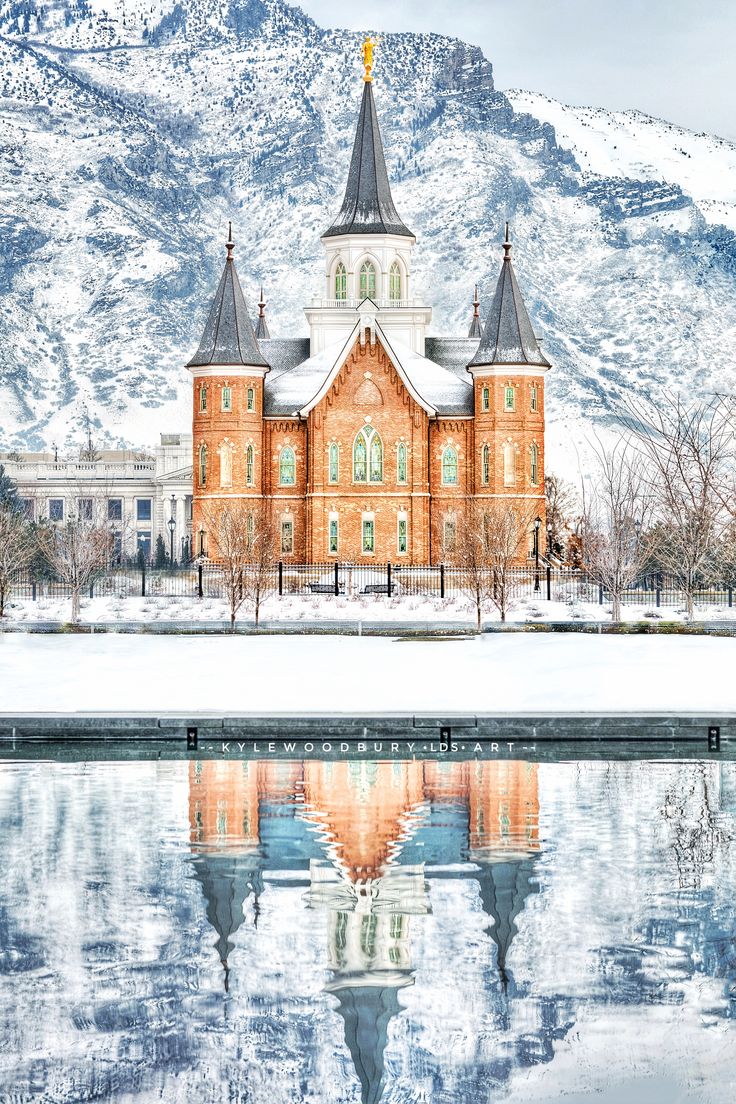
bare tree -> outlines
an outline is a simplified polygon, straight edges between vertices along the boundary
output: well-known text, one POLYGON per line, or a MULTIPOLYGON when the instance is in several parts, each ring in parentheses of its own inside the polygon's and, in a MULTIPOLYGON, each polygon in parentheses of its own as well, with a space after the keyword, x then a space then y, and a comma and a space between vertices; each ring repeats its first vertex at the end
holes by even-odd
POLYGON ((547 534, 552 553, 557 556, 567 558, 567 550, 568 534, 573 527, 575 518, 579 516, 580 512, 576 490, 573 484, 553 474, 548 474, 544 480, 546 503, 547 534))
POLYGON ((625 437, 620 437, 610 446, 597 437, 591 445, 597 461, 597 470, 588 484, 586 499, 584 564, 593 576, 612 596, 612 621, 620 621, 623 594, 645 569, 650 550, 649 525, 652 513, 645 458, 631 446, 625 437))
POLYGON ((461 515, 453 552, 448 553, 449 562, 457 568, 460 588, 475 605, 478 631, 480 630, 483 609, 490 605, 496 606, 503 622, 522 584, 521 562, 524 558, 534 521, 535 508, 506 500, 489 498, 481 500, 468 500, 466 511, 461 515))
POLYGON ((37 528, 38 547, 56 578, 69 586, 71 593, 71 621, 79 621, 81 595, 109 565, 113 544, 113 533, 98 520, 94 499, 85 498, 77 501, 76 508, 69 511, 65 522, 58 524, 48 522, 37 528))
POLYGON ((4 616, 5 605, 14 576, 29 566, 37 551, 37 543, 33 528, 18 500, 12 500, 9 495, 6 501, 0 502, 0 619, 4 616))
POLYGON ((734 425, 731 408, 718 396, 704 403, 688 404, 678 397, 663 396, 657 405, 632 401, 627 404, 626 422, 635 443, 646 463, 650 481, 650 493, 655 504, 658 540, 654 552, 663 569, 672 574, 685 594, 688 618, 693 618, 695 590, 717 567, 734 513, 733 495, 734 425))
POLYGON ((275 547, 275 535, 269 506, 261 500, 235 500, 207 507, 203 514, 204 525, 210 541, 209 556, 220 566, 230 609, 231 630, 234 626, 238 612, 247 601, 253 603, 255 624, 259 625, 260 609, 263 600, 274 590, 275 547))

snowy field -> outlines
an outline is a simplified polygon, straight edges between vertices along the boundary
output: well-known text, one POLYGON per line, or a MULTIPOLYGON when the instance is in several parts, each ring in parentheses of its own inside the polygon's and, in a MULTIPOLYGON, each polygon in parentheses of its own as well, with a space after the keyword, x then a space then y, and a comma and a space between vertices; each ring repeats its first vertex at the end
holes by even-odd
MULTIPOLYGON (((261 606, 261 621, 316 621, 325 620, 409 622, 475 622, 475 607, 463 596, 446 598, 419 596, 374 596, 286 595, 267 599, 261 606)), ((82 598, 81 621, 87 623, 142 622, 229 622, 229 609, 226 600, 213 598, 179 597, 120 597, 82 598)), ((522 599, 515 603, 506 619, 511 622, 611 621, 611 605, 572 599, 546 601, 543 589, 538 599, 522 599)), ((69 621, 72 602, 67 598, 40 597, 37 601, 13 599, 5 608, 8 622, 69 621)), ((656 608, 652 594, 648 603, 624 606, 624 621, 683 621, 687 619, 684 604, 656 608)), ((734 620, 736 611, 724 604, 705 604, 695 608, 695 621, 734 620)), ((242 622, 253 622, 253 607, 243 606, 236 619, 242 622)), ((483 622, 499 621, 498 611, 488 608, 483 615, 483 622)))
POLYGON ((22 633, 0 635, 0 713, 45 712, 211 712, 215 713, 378 714, 384 712, 588 712, 715 713, 736 711, 736 638, 558 634, 505 634, 450 640, 428 640, 327 636, 289 636, 230 637, 109 635, 43 636, 22 633))

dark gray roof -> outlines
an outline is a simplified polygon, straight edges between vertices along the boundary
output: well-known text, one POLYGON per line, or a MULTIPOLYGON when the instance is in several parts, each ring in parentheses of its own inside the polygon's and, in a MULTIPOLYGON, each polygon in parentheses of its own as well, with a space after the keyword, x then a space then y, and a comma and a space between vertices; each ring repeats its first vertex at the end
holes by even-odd
POLYGON ((233 243, 228 239, 227 247, 228 253, 224 269, 212 304, 198 350, 186 367, 197 367, 215 365, 238 365, 268 367, 259 350, 232 255, 233 243))
POLYGON ((475 366, 515 364, 526 364, 550 367, 549 363, 542 353, 532 327, 516 278, 511 260, 511 244, 507 239, 504 245, 505 255, 495 293, 477 352, 470 365, 475 366))
POLYGON ((470 338, 479 339, 482 335, 482 324, 480 319, 479 310, 480 305, 478 295, 478 288, 476 284, 474 295, 473 303, 474 311, 468 335, 470 338))
POLYGON ((261 288, 260 299, 258 304, 259 312, 255 328, 255 336, 258 341, 266 340, 270 339, 270 335, 265 316, 265 308, 266 304, 263 295, 263 288, 261 288))
POLYGON ((375 105, 370 81, 365 81, 362 101, 343 204, 335 221, 326 232, 324 237, 355 233, 364 234, 394 234, 413 238, 414 236, 403 223, 397 212, 392 199, 375 105))

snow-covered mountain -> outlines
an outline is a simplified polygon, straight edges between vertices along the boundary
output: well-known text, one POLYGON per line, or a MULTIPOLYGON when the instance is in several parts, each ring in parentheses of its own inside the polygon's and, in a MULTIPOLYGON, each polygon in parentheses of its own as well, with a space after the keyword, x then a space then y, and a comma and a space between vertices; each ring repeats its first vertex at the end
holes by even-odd
MULTIPOLYGON (((159 432, 186 428, 190 419, 189 378, 183 367, 196 345, 223 258, 227 219, 234 222, 239 272, 252 304, 263 282, 272 336, 306 333, 302 308, 323 286, 320 238, 340 205, 361 92, 359 34, 321 29, 297 8, 268 0, 0 0, 0 446, 30 447, 79 439, 84 404, 99 427, 97 441, 150 445, 159 432)), ((549 416, 553 445, 578 432, 581 420, 604 419, 613 397, 634 385, 654 395, 663 388, 736 390, 736 218, 736 146, 639 115, 567 108, 536 94, 495 92, 491 66, 478 48, 434 34, 383 35, 376 57, 375 90, 397 209, 418 237, 414 289, 435 306, 433 333, 467 332, 473 283, 480 282, 485 307, 497 277, 503 221, 512 220, 517 269, 533 318, 555 369, 549 378, 549 416)))

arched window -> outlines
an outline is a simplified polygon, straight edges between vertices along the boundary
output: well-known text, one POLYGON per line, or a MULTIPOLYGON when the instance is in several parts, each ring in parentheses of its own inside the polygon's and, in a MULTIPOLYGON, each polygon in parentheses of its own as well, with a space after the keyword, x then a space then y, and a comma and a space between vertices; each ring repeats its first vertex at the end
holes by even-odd
POLYGON ((537 444, 533 443, 530 448, 530 477, 532 485, 537 485, 539 481, 538 475, 539 463, 539 449, 537 444))
POLYGON ((353 448, 353 482, 363 482, 380 483, 383 479, 383 448, 381 438, 372 426, 366 424, 356 437, 353 448))
POLYGON ((220 449, 220 483, 222 487, 230 487, 232 484, 232 446, 228 443, 224 443, 220 449))
POLYGON ((490 480, 490 446, 486 444, 482 447, 481 462, 482 483, 485 485, 489 484, 490 480))
POLYGON ((443 452, 442 457, 442 483, 445 485, 456 485, 458 482, 458 456, 457 451, 451 446, 447 446, 443 452))
POLYGON ((295 485, 295 452, 290 446, 286 446, 281 450, 279 462, 279 483, 282 485, 295 485))
POLYGON ((516 482, 516 452, 512 442, 506 442, 503 447, 504 486, 513 486, 516 482))
POLYGON ((207 388, 204 384, 200 386, 199 392, 200 408, 200 412, 207 412, 207 388))
POLYGON ((199 482, 201 487, 206 486, 207 462, 207 449, 206 445, 202 444, 199 449, 198 463, 199 469, 199 482))
POLYGON ((369 261, 365 261, 360 268, 359 280, 360 296, 361 301, 367 297, 375 299, 376 295, 376 273, 375 266, 369 261))
POLYGON ((389 299, 395 301, 402 299, 402 286, 401 270, 398 262, 393 262, 389 271, 389 299))
POLYGON ((255 392, 254 388, 250 387, 247 390, 247 411, 251 412, 255 411, 255 392))
POLYGON ((254 446, 251 444, 246 447, 246 484, 249 486, 253 486, 255 481, 254 478, 254 471, 255 453, 254 446))
POLYGON ((397 448, 397 483, 407 483, 407 448, 404 443, 400 443, 397 448))
POLYGON ((224 386, 222 390, 222 410, 227 412, 232 410, 232 388, 229 386, 224 386))
POLYGON ((329 464, 328 481, 331 483, 337 483, 339 479, 339 449, 337 444, 333 442, 329 447, 329 464))
POLYGON ((335 299, 341 301, 347 300, 347 274, 345 266, 342 262, 339 262, 335 271, 335 299))

